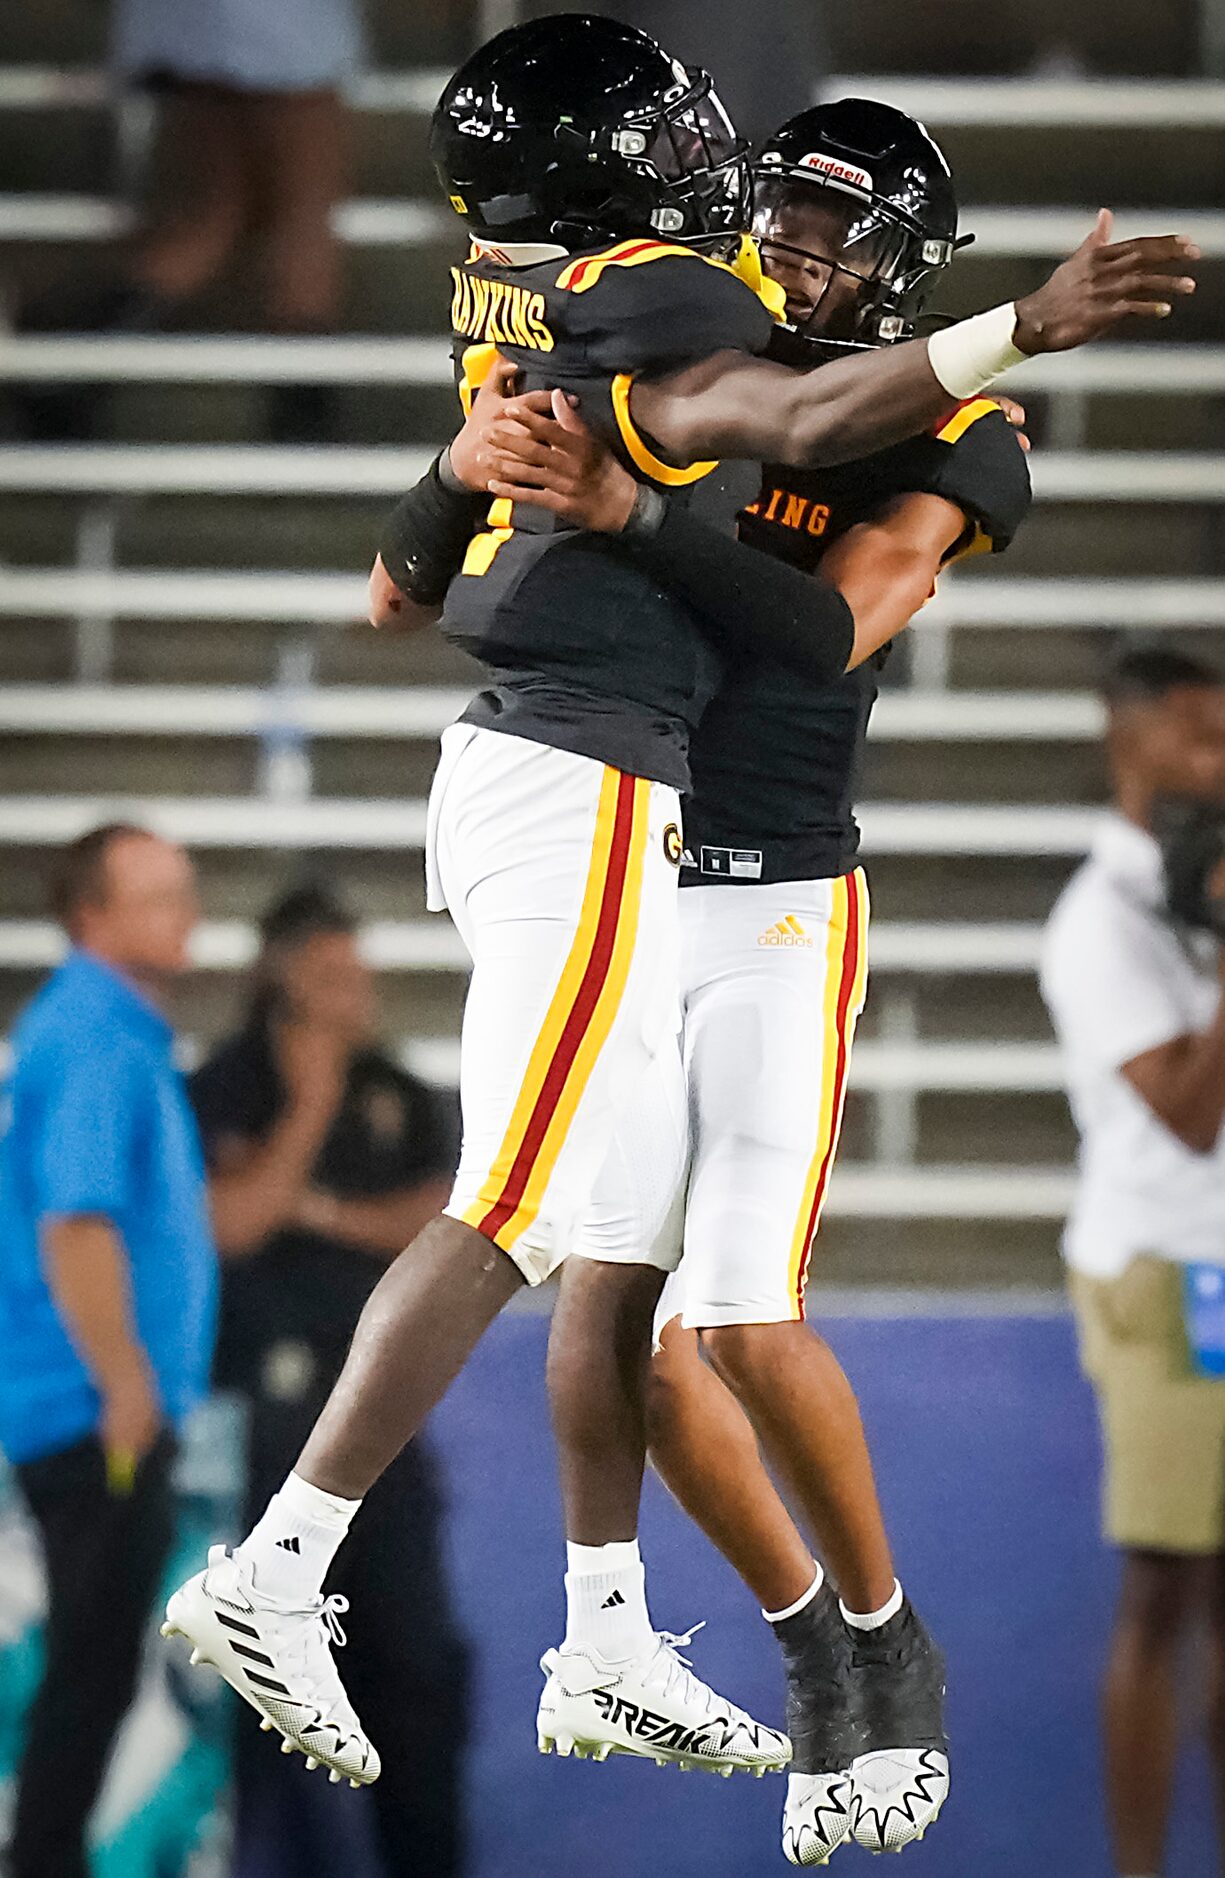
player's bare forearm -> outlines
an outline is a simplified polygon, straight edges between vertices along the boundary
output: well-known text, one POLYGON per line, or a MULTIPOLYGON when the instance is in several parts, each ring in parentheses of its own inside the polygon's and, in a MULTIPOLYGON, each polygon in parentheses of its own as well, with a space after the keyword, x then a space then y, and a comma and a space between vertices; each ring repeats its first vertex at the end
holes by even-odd
POLYGON ((403 634, 421 629, 436 622, 442 611, 441 605, 423 605, 410 598, 392 579, 379 554, 375 560, 368 583, 368 620, 376 628, 403 634))
POLYGON ((955 402, 932 372, 925 343, 916 341, 798 373, 773 362, 727 351, 655 382, 637 380, 630 396, 634 424, 679 463, 713 458, 744 458, 801 467, 857 460, 930 427, 955 402))
POLYGON ((914 341, 835 362, 798 376, 771 362, 726 352, 653 383, 636 381, 630 402, 634 423, 680 464, 715 457, 746 457, 805 467, 858 459, 924 430, 961 397, 973 396, 1018 357, 1073 348, 1112 331, 1125 319, 1164 319, 1177 299, 1195 291, 1189 271, 1200 251, 1182 236, 1161 236, 1111 244, 1111 215, 1103 209, 1085 242, 1034 292, 975 321, 964 321, 927 341, 914 341), (940 377, 931 361, 939 348, 940 377))
POLYGON ((947 556, 966 531, 966 516, 955 503, 929 493, 911 493, 897 498, 881 515, 851 529, 825 553, 818 577, 839 589, 854 617, 854 646, 848 669, 859 666, 905 629, 930 596, 947 556))

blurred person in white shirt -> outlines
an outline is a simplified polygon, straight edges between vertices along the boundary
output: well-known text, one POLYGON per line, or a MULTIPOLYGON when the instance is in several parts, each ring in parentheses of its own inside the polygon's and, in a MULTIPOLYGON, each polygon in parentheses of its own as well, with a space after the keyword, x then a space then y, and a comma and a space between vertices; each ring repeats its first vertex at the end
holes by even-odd
POLYGON ((1051 916, 1043 946, 1042 991, 1062 1048, 1069 1097, 1080 1138, 1077 1193, 1063 1238, 1084 1367, 1097 1395, 1105 1454, 1105 1535, 1123 1553, 1123 1577, 1103 1695, 1108 1807, 1119 1878, 1155 1878, 1162 1868, 1177 1754, 1179 1663, 1192 1628, 1206 1620, 1211 1640, 1210 1745, 1219 1789, 1225 1792, 1225 1379, 1225 1282, 1225 867, 1225 683, 1213 669, 1178 652, 1153 649, 1124 652, 1105 685, 1113 808, 1051 916))

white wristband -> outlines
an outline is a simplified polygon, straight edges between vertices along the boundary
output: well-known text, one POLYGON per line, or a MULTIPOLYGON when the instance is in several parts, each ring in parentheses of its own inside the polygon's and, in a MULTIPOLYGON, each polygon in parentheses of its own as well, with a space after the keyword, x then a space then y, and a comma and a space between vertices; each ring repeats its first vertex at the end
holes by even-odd
POLYGON ((932 335, 927 341, 930 366, 941 385, 954 397, 960 400, 971 398, 986 389, 996 378, 1028 357, 1012 343, 1016 320, 1015 304, 1009 303, 959 322, 932 335))

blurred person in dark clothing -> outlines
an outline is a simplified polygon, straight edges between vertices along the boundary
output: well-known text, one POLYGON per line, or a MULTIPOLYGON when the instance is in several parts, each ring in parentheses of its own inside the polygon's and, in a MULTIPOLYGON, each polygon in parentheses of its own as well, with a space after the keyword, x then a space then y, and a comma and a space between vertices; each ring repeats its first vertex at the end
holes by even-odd
POLYGON ((115 0, 113 59, 126 81, 152 87, 162 104, 163 156, 171 158, 173 194, 166 194, 131 251, 132 281, 162 305, 176 306, 202 292, 231 258, 239 239, 254 232, 263 246, 263 297, 267 324, 275 331, 307 331, 331 329, 338 319, 342 281, 340 250, 330 218, 346 187, 347 121, 341 88, 357 69, 362 49, 357 0, 280 0, 271 8, 257 0, 198 0, 188 8, 163 0, 115 0))
MULTIPOLYGON (((152 331, 175 323, 232 265, 242 243, 255 244, 261 322, 271 333, 314 334, 335 330, 341 315, 344 267, 333 215, 348 188, 348 128, 342 87, 361 63, 362 37, 357 0, 193 0, 116 0, 113 12, 113 63, 122 82, 148 88, 159 104, 159 124, 150 169, 152 186, 133 235, 96 270, 55 280, 18 310, 20 330, 152 331)), ((53 391, 24 391, 15 403, 19 422, 28 435, 92 435, 101 409, 96 389, 82 386, 53 391)), ((286 442, 327 436, 335 413, 330 387, 287 384, 269 390, 269 427, 286 442)))
POLYGON ((10 1854, 12 1878, 87 1878, 86 1829, 114 1741, 134 1692, 143 1638, 172 1538, 171 1472, 177 1426, 206 1390, 215 1324, 216 1277, 199 1134, 172 1056, 173 1035, 162 1008, 171 984, 184 970, 197 908, 194 874, 184 850, 131 825, 98 827, 64 850, 55 886, 54 908, 74 948, 16 1022, 8 1125, 0 1146, 0 1438, 41 1540, 47 1587, 44 1674, 27 1720, 10 1854))
MULTIPOLYGON (((384 1267, 442 1206, 456 1158, 457 1120, 446 1100, 403 1071, 374 1045, 376 1013, 373 979, 359 954, 352 919, 331 893, 309 886, 292 891, 266 916, 254 998, 246 1023, 198 1072, 191 1085, 210 1170, 213 1219, 224 1264, 218 1378, 249 1401, 248 1521, 254 1518, 283 1479, 340 1371, 357 1318, 384 1267)), ((387 1878, 416 1873, 445 1878, 462 1870, 460 1781, 466 1710, 466 1652, 453 1620, 442 1558, 442 1503, 429 1445, 413 1443, 362 1508, 344 1564, 344 1585, 357 1607, 346 1654, 351 1681, 394 1749, 369 1800, 387 1878)), ((352 1794, 307 1780, 245 1708, 239 1722, 254 1738, 237 1759, 236 1878, 333 1878, 349 1840, 352 1794)))

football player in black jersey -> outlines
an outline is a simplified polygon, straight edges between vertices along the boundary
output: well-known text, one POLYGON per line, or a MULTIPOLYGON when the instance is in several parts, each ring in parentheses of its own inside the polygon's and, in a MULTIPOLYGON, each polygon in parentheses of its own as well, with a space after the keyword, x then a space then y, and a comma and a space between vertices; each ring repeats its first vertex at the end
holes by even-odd
MULTIPOLYGON (((668 1090, 655 1075, 631 1124, 621 1126, 580 1251, 567 1270, 555 1328, 550 1377, 564 1476, 598 1463, 600 1432, 589 1411, 589 1324, 604 1301, 599 1265, 653 1252, 684 1256, 660 1303, 649 1396, 652 1457, 673 1491, 746 1579, 774 1623, 787 1666, 793 1750, 783 1847, 793 1863, 821 1863, 849 1832, 871 1850, 898 1849, 930 1826, 948 1789, 941 1660, 897 1583, 854 1397, 831 1351, 803 1322, 808 1263, 837 1141, 853 1027, 864 993, 867 900, 851 803, 880 660, 828 686, 805 685, 779 664, 735 657, 692 742, 682 897, 684 1049, 668 1090), (793 1490, 841 1594, 841 1607, 758 1459, 757 1439, 793 1490), (663 1203, 688 1183, 684 1228, 663 1203)), ((787 290, 783 356, 888 343, 902 335, 956 246, 957 210, 943 157, 917 123, 886 107, 851 99, 802 114, 768 143, 759 161, 755 226, 767 272, 787 290)), ((1030 505, 1024 456, 998 405, 981 399, 946 412, 930 434, 844 467, 810 472, 772 466, 740 521, 741 538, 843 589, 858 622, 880 616, 901 630, 948 563, 974 550, 1006 548, 1030 505)), ((608 527, 635 497, 627 479, 602 449, 585 450, 571 406, 559 400, 556 415, 575 440, 569 445, 531 410, 493 420, 485 438, 498 495, 522 495, 531 470, 551 475, 551 495, 571 519, 608 527), (497 458, 500 441, 524 466, 497 458)), ((646 1297, 659 1283, 644 1267, 646 1297)))
MULTIPOLYGON (((666 1037, 676 980, 679 802, 690 719, 717 677, 696 614, 734 630, 746 607, 728 607, 727 554, 748 552, 658 492, 679 486, 729 520, 739 492, 716 485, 720 453, 804 462, 850 458, 919 429, 1024 353, 1074 343, 1110 327, 1128 305, 1153 313, 1185 286, 1190 246, 1174 237, 1110 249, 1105 229, 1033 296, 922 342, 800 373, 756 357, 772 331, 757 295, 724 264, 743 228, 746 158, 707 80, 615 22, 566 15, 502 34, 455 75, 435 116, 436 152, 456 207, 480 245, 458 280, 454 314, 468 348, 499 344, 531 384, 572 388, 652 495, 616 549, 553 528, 541 504, 493 512, 454 592, 453 626, 487 661, 494 682, 462 723, 447 733, 432 796, 427 858, 432 906, 448 905, 475 959, 463 1038, 464 1147, 449 1208, 386 1273, 362 1317, 344 1372, 293 1473, 251 1535, 173 1596, 166 1616, 294 1748, 358 1783, 377 1777, 378 1758, 345 1696, 330 1651, 338 1619, 319 1591, 359 1500, 445 1390, 482 1332, 523 1282, 540 1282, 568 1251, 623 1103, 666 1037), (592 329, 623 324, 617 305, 672 275, 623 358, 600 352, 592 329), (684 595, 660 610, 652 552, 679 566, 684 595), (710 539, 698 562, 680 555, 691 524, 710 539), (686 349, 671 310, 679 303, 693 335, 686 349)), ((700 1684, 647 1623, 640 1589, 631 1654, 574 1696, 600 1718, 589 1745, 725 1770, 783 1765, 790 1745, 700 1684)), ((426 480, 396 568, 411 618, 442 598, 438 570, 472 529, 467 506, 455 520, 439 462, 426 480)), ((757 607, 830 678, 852 657, 856 622, 836 590, 800 579, 806 620, 820 609, 826 631, 803 635, 784 607, 757 607)), ((786 568, 769 560, 758 584, 787 592, 786 568)))

